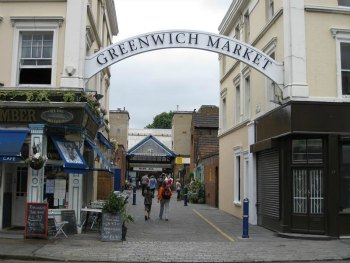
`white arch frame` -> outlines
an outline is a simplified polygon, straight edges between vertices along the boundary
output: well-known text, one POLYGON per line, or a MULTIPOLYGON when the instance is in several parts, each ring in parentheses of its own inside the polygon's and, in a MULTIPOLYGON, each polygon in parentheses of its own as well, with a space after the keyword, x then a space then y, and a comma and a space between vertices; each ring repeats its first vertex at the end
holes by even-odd
POLYGON ((254 68, 276 83, 281 88, 283 87, 284 77, 284 71, 283 64, 277 62, 264 53, 250 45, 232 38, 226 36, 199 31, 187 30, 168 30, 164 31, 158 31, 135 36, 111 45, 89 57, 85 58, 85 68, 84 79, 87 80, 105 68, 126 58, 139 54, 160 49, 173 48, 187 48, 204 50, 221 54, 234 58, 254 68))

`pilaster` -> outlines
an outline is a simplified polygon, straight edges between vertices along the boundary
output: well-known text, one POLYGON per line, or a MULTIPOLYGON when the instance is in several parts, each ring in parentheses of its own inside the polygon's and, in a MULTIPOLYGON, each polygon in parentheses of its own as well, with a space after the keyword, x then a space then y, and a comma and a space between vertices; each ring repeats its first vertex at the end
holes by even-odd
MULTIPOLYGON (((28 174, 28 202, 43 202, 44 184, 44 176, 45 164, 41 169, 35 170, 29 167, 28 174)), ((31 135, 30 154, 32 155, 34 154, 33 149, 35 148, 37 152, 41 154, 41 156, 46 156, 47 152, 47 138, 45 134, 45 125, 41 124, 28 124, 31 131, 31 135)))
POLYGON ((309 88, 307 82, 306 59, 306 50, 305 27, 305 21, 304 0, 283 0, 283 12, 284 34, 284 90, 283 94, 284 98, 303 97, 309 97, 309 88))
POLYGON ((85 44, 86 34, 87 0, 67 0, 67 4, 66 23, 65 32, 64 57, 64 63, 62 72, 61 83, 61 87, 72 88, 84 88, 84 83, 83 79, 84 73, 84 66, 86 50, 86 42, 85 44))

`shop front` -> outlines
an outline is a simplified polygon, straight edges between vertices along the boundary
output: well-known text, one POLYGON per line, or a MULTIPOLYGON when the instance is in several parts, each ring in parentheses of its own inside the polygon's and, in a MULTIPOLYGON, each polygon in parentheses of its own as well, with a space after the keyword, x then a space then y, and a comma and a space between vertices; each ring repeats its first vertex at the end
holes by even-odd
POLYGON ((257 198, 258 224, 278 232, 287 233, 297 233, 323 235, 337 237, 350 234, 350 178, 348 173, 350 165, 350 121, 347 113, 350 109, 350 103, 294 102, 290 102, 257 119, 255 123, 256 133, 256 142, 250 149, 256 154, 257 166, 257 198))
POLYGON ((62 210, 74 210, 78 222, 80 218, 80 209, 93 200, 96 195, 97 175, 99 171, 111 171, 110 163, 96 146, 95 139, 101 124, 99 120, 84 103, 24 103, 20 102, 10 103, 0 102, 0 155, 1 159, 0 166, 0 229, 11 227, 23 227, 25 223, 25 210, 27 202, 47 202, 51 213, 59 217, 62 210), (101 167, 95 168, 96 160, 95 156, 99 156, 101 167))

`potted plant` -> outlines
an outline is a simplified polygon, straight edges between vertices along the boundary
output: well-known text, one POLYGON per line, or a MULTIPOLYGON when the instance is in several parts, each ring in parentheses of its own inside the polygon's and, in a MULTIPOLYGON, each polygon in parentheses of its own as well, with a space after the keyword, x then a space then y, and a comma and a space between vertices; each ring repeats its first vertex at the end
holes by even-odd
POLYGON ((119 228, 121 224, 122 238, 123 242, 125 239, 127 228, 126 223, 134 221, 132 216, 128 213, 127 206, 127 198, 121 194, 111 193, 102 208, 102 231, 101 229, 102 240, 108 241, 109 240, 114 241, 112 240, 117 240, 117 237, 113 234, 115 231, 118 232, 118 229, 113 229, 113 227, 119 228), (107 232, 104 232, 104 225, 108 225, 107 232))
POLYGON ((35 154, 28 157, 25 161, 25 162, 29 164, 32 169, 37 170, 41 169, 46 161, 47 161, 47 158, 45 156, 41 156, 41 154, 39 153, 35 153, 35 154))

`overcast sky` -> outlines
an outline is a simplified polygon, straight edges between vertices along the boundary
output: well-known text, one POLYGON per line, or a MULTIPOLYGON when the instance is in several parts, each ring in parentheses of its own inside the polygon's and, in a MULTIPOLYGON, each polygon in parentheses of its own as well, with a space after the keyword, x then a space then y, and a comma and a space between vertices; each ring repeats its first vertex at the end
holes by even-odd
MULTIPOLYGON (((148 52, 128 58, 117 63, 110 68, 112 74, 110 96, 110 109, 125 108, 129 112, 130 118, 129 128, 142 128, 153 122, 153 117, 163 112, 176 111, 191 111, 199 109, 201 105, 219 105, 219 73, 218 54, 205 51, 190 49, 167 49, 148 52)), ((114 38, 114 43, 142 34, 157 31, 176 29, 188 29, 218 33, 218 28, 232 1, 233 0, 115 0, 116 11, 119 30, 118 36, 114 38)))

